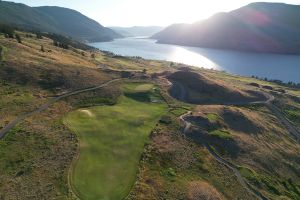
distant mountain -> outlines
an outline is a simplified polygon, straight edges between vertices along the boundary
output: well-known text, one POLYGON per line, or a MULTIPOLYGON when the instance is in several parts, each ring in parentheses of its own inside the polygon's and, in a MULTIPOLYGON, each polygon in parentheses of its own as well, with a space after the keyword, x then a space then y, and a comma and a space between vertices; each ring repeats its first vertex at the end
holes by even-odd
POLYGON ((97 22, 74 10, 58 7, 30 7, 26 5, 17 3, 10 2, 0 1, 0 23, 7 24, 20 27, 25 29, 46 32, 61 34, 73 37, 73 38, 92 42, 109 41, 115 38, 122 37, 118 34, 112 30, 104 27, 97 22))
POLYGON ((110 28, 116 32, 122 35, 122 36, 129 37, 144 36, 149 37, 163 30, 164 28, 165 27, 155 26, 135 26, 133 27, 108 27, 110 28))
POLYGON ((165 43, 190 46, 237 50, 274 53, 295 54, 300 54, 300 6, 277 3, 253 3, 246 6, 228 13, 219 13, 206 20, 201 21, 193 24, 178 24, 172 25, 160 32, 154 35, 152 38, 157 39, 159 43, 165 43))

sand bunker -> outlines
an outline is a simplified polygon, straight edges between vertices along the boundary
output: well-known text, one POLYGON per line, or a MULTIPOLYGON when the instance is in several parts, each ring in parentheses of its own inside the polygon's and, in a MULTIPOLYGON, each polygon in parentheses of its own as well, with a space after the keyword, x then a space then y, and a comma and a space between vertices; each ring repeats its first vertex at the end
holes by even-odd
POLYGON ((94 115, 91 111, 87 110, 83 109, 85 110, 80 110, 80 112, 84 113, 90 117, 94 117, 94 115))

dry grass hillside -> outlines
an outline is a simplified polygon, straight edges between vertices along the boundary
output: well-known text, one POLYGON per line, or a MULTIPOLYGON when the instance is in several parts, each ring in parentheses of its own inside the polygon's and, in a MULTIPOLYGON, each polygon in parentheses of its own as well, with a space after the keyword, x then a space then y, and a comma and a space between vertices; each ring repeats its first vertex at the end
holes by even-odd
POLYGON ((238 199, 253 200, 253 196, 249 195, 245 189, 240 185, 236 178, 229 169, 215 161, 205 148, 197 144, 182 137, 176 121, 173 121, 171 125, 159 124, 152 133, 150 143, 146 146, 144 154, 141 161, 139 175, 136 183, 127 199, 132 200, 165 199, 175 200, 180 199, 196 200, 200 199, 229 200, 238 199))
POLYGON ((198 181, 194 181, 196 182, 191 182, 188 187, 188 192, 187 196, 188 200, 200 200, 198 199, 205 200, 223 200, 223 198, 215 188, 208 184, 209 183, 198 181))
POLYGON ((15 39, 7 39, 0 35, 0 43, 4 48, 4 62, 0 70, 0 75, 2 79, 10 82, 14 82, 23 85, 29 85, 38 86, 44 89, 75 89, 93 86, 110 79, 109 76, 103 74, 101 71, 97 70, 97 61, 91 57, 93 53, 72 48, 65 49, 54 46, 52 40, 47 38, 39 39, 35 38, 35 36, 27 37, 25 33, 20 33, 22 39, 22 43, 18 43, 15 39), (42 45, 44 50, 41 50, 42 45))

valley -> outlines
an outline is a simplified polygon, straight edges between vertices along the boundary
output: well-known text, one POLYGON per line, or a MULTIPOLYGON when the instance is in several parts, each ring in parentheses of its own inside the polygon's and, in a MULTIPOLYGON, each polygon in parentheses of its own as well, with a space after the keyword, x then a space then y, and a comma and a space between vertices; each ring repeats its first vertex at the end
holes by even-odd
POLYGON ((291 85, 236 75, 210 69, 200 68, 174 62, 123 56, 89 47, 78 43, 63 43, 71 41, 65 39, 56 41, 48 34, 39 35, 14 29, 14 37, 10 38, 0 33, 1 58, 0 72, 0 200, 20 199, 97 200, 101 199, 114 200, 185 199, 189 200, 208 199, 224 200, 283 199, 295 200, 300 199, 299 119, 300 97, 299 89, 291 85))

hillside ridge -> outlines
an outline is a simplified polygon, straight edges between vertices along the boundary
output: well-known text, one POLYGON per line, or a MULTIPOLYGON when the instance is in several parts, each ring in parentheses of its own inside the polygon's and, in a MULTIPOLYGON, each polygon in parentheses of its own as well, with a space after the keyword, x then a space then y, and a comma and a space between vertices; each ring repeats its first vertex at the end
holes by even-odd
POLYGON ((260 2, 256 3, 253 3, 227 13, 218 13, 214 15, 206 20, 200 21, 190 24, 171 25, 164 30, 151 37, 157 39, 159 43, 164 43, 200 47, 223 49, 229 49, 241 51, 247 51, 267 53, 294 54, 300 54, 300 42, 296 42, 300 40, 300 19, 300 6, 280 3, 269 3, 260 2))
POLYGON ((110 41, 116 38, 122 37, 121 35, 116 33, 112 30, 103 26, 94 20, 89 18, 81 13, 72 9, 54 6, 31 7, 24 4, 10 2, 0 1, 0 24, 5 24, 18 27, 26 30, 33 31, 37 31, 53 33, 60 34, 74 38, 83 41, 95 42, 110 41))

